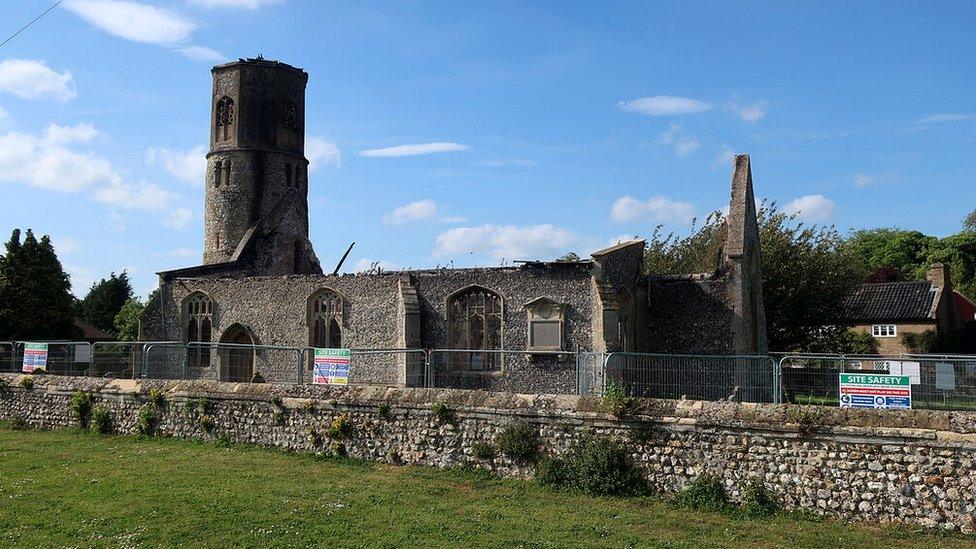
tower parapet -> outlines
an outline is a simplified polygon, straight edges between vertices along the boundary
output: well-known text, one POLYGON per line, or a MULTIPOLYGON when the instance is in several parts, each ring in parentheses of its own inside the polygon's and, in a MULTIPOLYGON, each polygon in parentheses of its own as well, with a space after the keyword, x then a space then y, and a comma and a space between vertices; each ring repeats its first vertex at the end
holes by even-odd
POLYGON ((305 106, 304 100, 308 74, 301 69, 279 62, 259 58, 241 60, 214 67, 210 140, 206 177, 204 264, 246 262, 251 274, 297 274, 322 272, 308 238, 308 161, 304 155, 305 106))

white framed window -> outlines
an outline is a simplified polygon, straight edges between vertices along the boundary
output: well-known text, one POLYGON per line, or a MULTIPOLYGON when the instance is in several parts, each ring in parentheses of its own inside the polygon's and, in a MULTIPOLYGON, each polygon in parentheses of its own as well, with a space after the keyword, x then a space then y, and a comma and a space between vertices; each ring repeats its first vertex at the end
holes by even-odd
POLYGON ((897 326, 893 324, 880 324, 878 325, 872 325, 872 335, 875 337, 897 337, 897 326))

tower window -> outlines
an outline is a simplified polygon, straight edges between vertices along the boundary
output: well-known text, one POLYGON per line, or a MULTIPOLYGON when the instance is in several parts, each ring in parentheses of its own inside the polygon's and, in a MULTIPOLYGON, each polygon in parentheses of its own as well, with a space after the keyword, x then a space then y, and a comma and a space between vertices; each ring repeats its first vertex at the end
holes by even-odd
POLYGON ((292 101, 288 101, 285 106, 282 116, 282 127, 296 132, 301 132, 301 119, 298 107, 296 103, 292 101))
POLYGON ((214 164, 213 182, 214 188, 219 188, 221 183, 222 176, 221 161, 217 160, 214 164))
POLYGON ((217 140, 227 140, 230 136, 230 128, 234 122, 234 101, 229 97, 224 96, 217 102, 215 120, 216 134, 217 140))
POLYGON ((225 186, 229 184, 230 180, 231 162, 228 160, 224 160, 221 164, 221 184, 225 186))

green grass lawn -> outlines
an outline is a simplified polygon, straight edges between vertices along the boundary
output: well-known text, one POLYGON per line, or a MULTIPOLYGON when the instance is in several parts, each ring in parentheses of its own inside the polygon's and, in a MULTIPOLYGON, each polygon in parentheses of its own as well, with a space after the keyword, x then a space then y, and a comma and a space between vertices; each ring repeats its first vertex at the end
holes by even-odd
POLYGON ((477 472, 416 467, 398 467, 285 453, 252 447, 224 447, 181 440, 99 436, 70 430, 48 432, 16 431, 0 426, 0 547, 188 545, 198 546, 483 547, 908 547, 920 546, 971 547, 974 538, 941 536, 908 528, 870 528, 787 513, 761 520, 680 509, 658 499, 594 498, 542 488, 531 482, 497 479, 477 472))

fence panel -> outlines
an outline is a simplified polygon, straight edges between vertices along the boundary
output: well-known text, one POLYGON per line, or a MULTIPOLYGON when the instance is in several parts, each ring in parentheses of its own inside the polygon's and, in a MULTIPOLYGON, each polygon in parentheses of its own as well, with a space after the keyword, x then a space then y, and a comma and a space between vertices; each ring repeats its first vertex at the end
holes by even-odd
POLYGON ((886 357, 861 355, 787 355, 780 360, 784 401, 800 404, 839 405, 839 373, 868 373, 905 375, 918 373, 912 384, 912 408, 924 409, 967 410, 976 408, 976 357, 963 357, 948 355, 903 355, 886 357))
POLYGON ((7 372, 14 372, 18 371, 15 359, 16 355, 15 348, 15 343, 12 341, 0 341, 0 371, 7 372))
POLYGON ((606 360, 606 384, 615 383, 622 387, 628 395, 651 398, 707 400, 725 400, 745 402, 775 402, 777 398, 776 382, 777 378, 777 363, 769 356, 759 356, 670 355, 634 353, 610 353, 606 360))
MULTIPOLYGON (((348 384, 360 384, 394 386, 421 387, 425 386, 426 373, 427 351, 420 349, 350 349, 350 363, 348 384)), ((314 352, 314 348, 306 348, 303 363, 301 383, 312 383, 314 352)))
POLYGON ((604 391, 604 387, 606 368, 606 354, 594 352, 580 352, 577 357, 577 394, 581 396, 602 396, 604 391))
POLYGON ((139 377, 144 360, 144 352, 147 345, 152 343, 161 344, 166 343, 179 344, 179 342, 116 341, 111 342, 97 342, 92 345, 91 369, 89 375, 101 377, 124 378, 132 378, 139 377))
POLYGON ((526 351, 492 350, 434 349, 428 353, 428 387, 441 388, 475 389, 492 391, 535 392, 553 392, 572 395, 578 391, 579 380, 578 353, 565 351, 543 353, 526 351))
POLYGON ((91 343, 82 341, 33 341, 29 342, 19 341, 13 342, 13 355, 9 363, 11 371, 21 372, 23 367, 24 348, 26 343, 42 343, 47 345, 46 366, 40 370, 49 375, 73 375, 78 376, 89 375, 91 368, 91 343))

